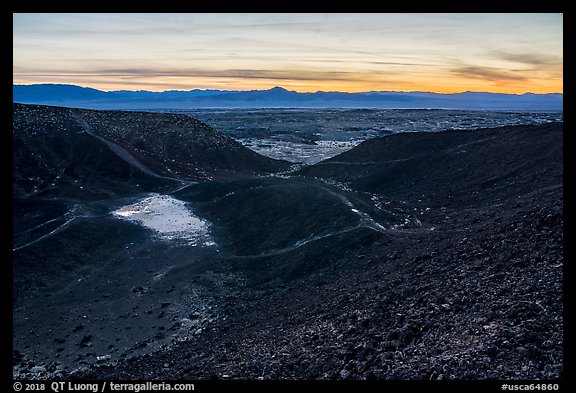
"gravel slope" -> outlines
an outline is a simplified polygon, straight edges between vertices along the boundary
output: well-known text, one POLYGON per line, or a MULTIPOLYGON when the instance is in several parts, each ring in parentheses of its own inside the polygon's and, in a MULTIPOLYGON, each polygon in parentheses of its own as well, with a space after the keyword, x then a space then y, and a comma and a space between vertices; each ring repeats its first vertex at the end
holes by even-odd
MULTIPOLYGON (((318 268, 288 277, 281 273, 265 282, 250 279, 256 271, 268 265, 255 263, 240 266, 230 261, 222 269, 232 269, 244 279, 218 288, 212 300, 221 306, 221 319, 196 337, 166 350, 109 365, 96 366, 73 376, 93 378, 252 379, 459 379, 550 380, 563 378, 563 213, 562 124, 551 125, 430 134, 405 134, 367 142, 330 162, 347 162, 346 170, 325 170, 331 165, 322 164, 305 169, 301 173, 344 183, 360 196, 379 203, 382 208, 413 219, 370 237, 358 236, 346 253, 333 255, 318 268), (392 170, 386 158, 360 173, 351 164, 386 156, 386 151, 399 152, 394 165, 409 161, 413 164, 406 171, 392 170), (441 164, 438 157, 446 157, 447 151, 455 152, 441 164), (465 164, 465 171, 449 170, 465 164), (455 146, 466 144, 466 149, 453 150, 455 146)), ((308 248, 310 265, 315 263, 313 250, 308 248)), ((343 239, 336 238, 332 247, 343 239)))

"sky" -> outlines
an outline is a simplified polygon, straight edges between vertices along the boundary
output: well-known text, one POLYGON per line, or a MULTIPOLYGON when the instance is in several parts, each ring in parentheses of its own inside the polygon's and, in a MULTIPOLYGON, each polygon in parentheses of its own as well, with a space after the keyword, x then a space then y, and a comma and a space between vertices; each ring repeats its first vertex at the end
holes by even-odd
POLYGON ((527 13, 473 14, 265 14, 261 13, 211 14, 97 14, 15 13, 13 17, 13 84, 57 83, 72 84, 104 90, 146 90, 155 91, 200 89, 261 90, 279 86, 299 92, 330 91, 430 91, 442 93, 473 91, 512 93, 563 93, 563 15, 527 13))

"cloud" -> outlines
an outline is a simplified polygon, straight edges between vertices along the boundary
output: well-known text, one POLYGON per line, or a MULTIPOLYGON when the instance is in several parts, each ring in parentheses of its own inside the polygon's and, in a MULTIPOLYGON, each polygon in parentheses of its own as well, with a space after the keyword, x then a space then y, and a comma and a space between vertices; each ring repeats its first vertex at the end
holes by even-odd
POLYGON ((371 61, 370 64, 383 65, 405 66, 416 66, 421 67, 419 66, 428 67, 439 67, 435 64, 426 63, 420 62, 421 63, 409 62, 404 62, 384 61, 371 61))
POLYGON ((370 79, 370 75, 358 72, 319 70, 277 70, 255 69, 224 69, 218 70, 185 68, 175 69, 127 68, 96 68, 89 70, 85 70, 75 73, 36 73, 14 72, 14 76, 22 77, 27 76, 98 76, 105 77, 138 78, 173 77, 184 78, 229 78, 252 79, 283 80, 304 81, 362 81, 370 79))
POLYGON ((493 67, 480 66, 468 65, 464 65, 451 69, 452 73, 464 77, 497 82, 502 81, 511 81, 509 80, 521 81, 528 80, 528 78, 522 75, 504 69, 493 67))
POLYGON ((548 66, 561 66, 563 63, 563 59, 557 56, 539 53, 515 53, 499 51, 491 52, 491 56, 496 58, 502 60, 519 63, 535 67, 548 66))

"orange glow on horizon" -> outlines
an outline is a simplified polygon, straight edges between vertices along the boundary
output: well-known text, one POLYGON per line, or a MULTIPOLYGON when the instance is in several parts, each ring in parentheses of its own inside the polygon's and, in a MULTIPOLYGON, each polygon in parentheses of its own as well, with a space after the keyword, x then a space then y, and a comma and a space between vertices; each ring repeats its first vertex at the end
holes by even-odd
POLYGON ((229 90, 266 90, 276 86, 301 93, 310 93, 320 91, 328 92, 333 91, 353 93, 377 91, 414 92, 431 92, 445 94, 460 93, 465 91, 516 94, 533 93, 537 94, 558 93, 563 93, 563 80, 541 81, 502 81, 488 82, 475 79, 430 77, 431 82, 422 81, 407 83, 384 83, 374 82, 310 80, 305 82, 290 80, 284 80, 268 81, 236 78, 221 81, 205 80, 201 78, 158 78, 127 83, 121 81, 110 81, 94 78, 56 78, 46 79, 14 77, 13 84, 37 84, 42 83, 69 84, 92 88, 104 91, 127 90, 145 90, 155 92, 174 90, 208 89, 229 90))

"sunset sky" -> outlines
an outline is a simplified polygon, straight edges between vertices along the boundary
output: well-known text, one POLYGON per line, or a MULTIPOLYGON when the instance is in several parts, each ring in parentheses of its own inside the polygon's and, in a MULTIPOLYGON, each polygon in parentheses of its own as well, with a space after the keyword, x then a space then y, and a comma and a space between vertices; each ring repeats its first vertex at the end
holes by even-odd
POLYGON ((478 91, 513 93, 540 93, 563 92, 563 14, 13 14, 13 80, 15 84, 66 83, 106 90, 149 90, 154 91, 204 89, 247 90, 279 86, 298 91, 431 91, 443 93, 478 91))

